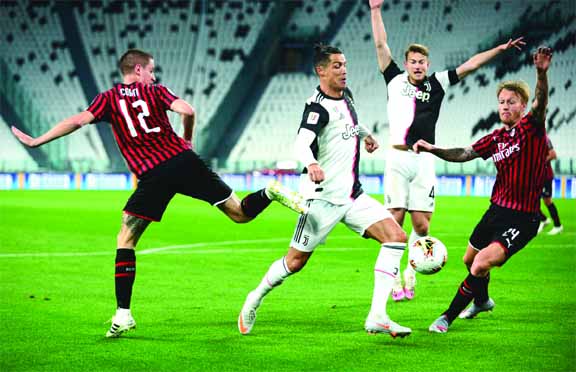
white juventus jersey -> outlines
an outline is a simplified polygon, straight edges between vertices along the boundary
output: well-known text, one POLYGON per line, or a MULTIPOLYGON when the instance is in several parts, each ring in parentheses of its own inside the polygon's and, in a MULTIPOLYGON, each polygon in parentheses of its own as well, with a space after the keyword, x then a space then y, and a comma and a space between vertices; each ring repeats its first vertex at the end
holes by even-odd
POLYGON ((411 146, 421 138, 432 144, 435 144, 435 129, 442 101, 448 86, 455 84, 459 81, 455 70, 448 70, 433 74, 425 79, 422 83, 416 86, 411 84, 408 79, 408 73, 401 71, 393 60, 383 73, 387 85, 388 95, 388 103, 387 107, 390 130, 390 145, 406 145, 411 146))
POLYGON ((328 96, 317 87, 315 93, 307 100, 300 127, 314 132, 316 137, 311 145, 311 150, 315 158, 325 174, 325 180, 319 184, 312 182, 305 168, 300 180, 300 191, 307 199, 320 199, 328 201, 334 204, 346 204, 356 199, 363 192, 358 177, 358 172, 360 153, 360 131, 351 93, 347 88, 340 99, 328 96))

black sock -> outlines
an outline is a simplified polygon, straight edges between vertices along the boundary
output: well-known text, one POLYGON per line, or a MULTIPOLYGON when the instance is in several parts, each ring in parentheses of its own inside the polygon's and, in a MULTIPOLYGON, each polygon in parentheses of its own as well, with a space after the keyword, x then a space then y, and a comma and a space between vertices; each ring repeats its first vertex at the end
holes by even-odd
POLYGON ((547 205, 547 207, 554 222, 554 226, 557 227, 561 226, 561 223, 559 217, 558 212, 554 203, 549 204, 551 205, 547 205))
POLYGON ((445 311, 443 315, 446 315, 449 323, 452 323, 455 318, 461 313, 472 300, 479 289, 481 278, 469 274, 466 278, 461 284, 449 307, 449 309, 445 311))
POLYGON ((543 213, 541 209, 538 210, 539 218, 540 222, 542 222, 546 221, 547 218, 543 213))
POLYGON ((134 249, 118 248, 115 263, 115 288, 117 303, 118 308, 130 309, 130 304, 133 284, 135 279, 136 269, 136 258, 134 249))
POLYGON ((271 201, 266 195, 265 191, 266 190, 262 189, 258 191, 250 194, 245 197, 241 202, 241 206, 244 214, 250 217, 254 218, 270 205, 271 201))
POLYGON ((489 298, 488 291, 488 287, 490 279, 490 273, 485 277, 479 277, 479 282, 478 291, 479 292, 475 293, 474 300, 475 305, 480 305, 485 303, 487 302, 489 298))

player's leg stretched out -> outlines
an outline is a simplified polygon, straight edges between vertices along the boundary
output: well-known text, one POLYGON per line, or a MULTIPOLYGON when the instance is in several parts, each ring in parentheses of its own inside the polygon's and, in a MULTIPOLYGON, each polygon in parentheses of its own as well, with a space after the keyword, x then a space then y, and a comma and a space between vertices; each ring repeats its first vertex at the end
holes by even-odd
MULTIPOLYGON (((112 324, 105 337, 115 338, 136 327, 136 323, 131 313, 130 307, 132 292, 136 271, 136 264, 135 247, 142 234, 151 221, 159 221, 169 201, 175 193, 172 189, 158 189, 156 179, 164 177, 174 177, 174 173, 165 171, 161 166, 152 178, 139 182, 139 187, 132 196, 125 207, 128 212, 123 215, 122 227, 118 237, 118 246, 115 267, 115 282, 117 305, 117 310, 112 319, 112 324)), ((203 179, 212 184, 205 188, 209 193, 202 194, 199 198, 217 206, 235 222, 241 223, 250 221, 260 214, 274 200, 300 213, 305 212, 307 207, 301 196, 297 193, 293 192, 276 181, 270 182, 266 188, 248 195, 241 201, 221 179, 205 166, 199 165, 200 172, 204 172, 203 179)), ((192 180, 188 183, 184 180, 185 187, 181 192, 187 195, 197 195, 196 182, 192 180)))

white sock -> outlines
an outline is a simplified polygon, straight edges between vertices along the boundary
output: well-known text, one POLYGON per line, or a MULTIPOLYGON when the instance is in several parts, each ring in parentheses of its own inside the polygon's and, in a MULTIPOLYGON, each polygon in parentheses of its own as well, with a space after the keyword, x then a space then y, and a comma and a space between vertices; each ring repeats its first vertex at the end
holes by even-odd
POLYGON ((117 307, 116 316, 123 317, 131 316, 131 314, 130 309, 118 308, 117 307))
POLYGON ((386 310, 387 300, 392 290, 396 278, 399 274, 400 261, 405 249, 405 243, 399 242, 390 242, 382 244, 375 266, 374 271, 375 280, 373 296, 369 318, 375 320, 384 321, 388 319, 386 310))
MULTIPOLYGON (((409 252, 408 257, 410 257, 410 252, 413 248, 412 247, 413 243, 420 238, 423 237, 427 236, 427 234, 423 235, 419 235, 414 229, 411 232, 408 242, 408 248, 409 252)), ((415 274, 415 271, 410 264, 409 259, 408 260, 407 265, 405 270, 405 274, 407 272, 411 274, 415 274)))
POLYGON ((281 284, 292 272, 288 268, 285 257, 280 259, 272 263, 272 264, 263 278, 261 282, 258 286, 253 292, 258 295, 261 300, 264 296, 268 293, 275 287, 281 284))

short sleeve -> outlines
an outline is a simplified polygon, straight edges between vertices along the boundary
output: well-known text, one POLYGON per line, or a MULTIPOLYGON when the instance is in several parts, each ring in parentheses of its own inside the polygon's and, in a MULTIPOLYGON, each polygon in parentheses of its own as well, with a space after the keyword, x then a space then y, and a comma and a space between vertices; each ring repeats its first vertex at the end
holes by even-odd
POLYGON ((85 110, 91 112, 95 119, 94 118, 93 122, 101 121, 105 119, 109 111, 109 104, 107 95, 104 93, 99 93, 93 100, 89 106, 89 107, 85 110))
POLYGON ((392 79, 396 76, 402 74, 403 71, 399 68, 397 64, 392 60, 385 70, 382 73, 383 76, 386 82, 386 84, 389 84, 392 79))
POLYGON ((458 83, 459 81, 458 74, 457 76, 456 70, 447 70, 442 72, 434 73, 433 75, 440 84, 442 87, 445 92, 449 86, 458 83))
POLYGON ((492 139, 495 134, 491 133, 481 138, 472 145, 473 150, 480 156, 485 160, 491 156, 493 152, 494 143, 492 139))
POLYGON ((306 104, 302 118, 300 128, 304 128, 313 131, 317 136, 321 129, 327 125, 329 121, 329 114, 325 108, 321 104, 314 102, 310 102, 312 103, 306 104))
POLYGON ((538 136, 542 136, 546 135, 545 122, 540 120, 529 111, 520 121, 520 125, 524 126, 533 133, 538 136))
POLYGON ((169 110, 171 105, 175 100, 180 98, 174 94, 170 89, 160 84, 158 84, 152 87, 157 101, 164 110, 169 110))

